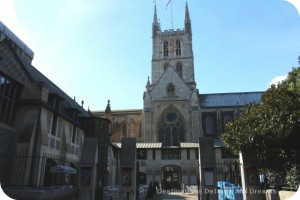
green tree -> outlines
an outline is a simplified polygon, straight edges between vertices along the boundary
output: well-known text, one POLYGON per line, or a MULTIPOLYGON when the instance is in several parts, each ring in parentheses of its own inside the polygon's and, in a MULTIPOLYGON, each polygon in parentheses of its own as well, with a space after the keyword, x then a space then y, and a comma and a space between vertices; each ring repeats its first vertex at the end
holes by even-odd
POLYGON ((230 123, 228 124, 225 132, 221 134, 221 138, 226 146, 234 153, 242 152, 251 149, 256 149, 261 167, 276 173, 280 173, 285 175, 289 174, 289 171, 299 163, 300 145, 299 146, 300 136, 300 68, 293 68, 286 79, 276 85, 273 85, 263 94, 261 103, 257 105, 249 105, 244 113, 240 117, 236 118, 230 123))

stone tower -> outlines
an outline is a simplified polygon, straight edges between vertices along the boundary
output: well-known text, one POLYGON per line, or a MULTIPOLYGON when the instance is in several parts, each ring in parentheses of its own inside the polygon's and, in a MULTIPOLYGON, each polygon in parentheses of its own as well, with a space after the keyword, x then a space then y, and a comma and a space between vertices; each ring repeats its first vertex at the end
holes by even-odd
POLYGON ((186 3, 184 24, 186 26, 182 29, 172 29, 161 31, 160 24, 158 23, 156 5, 154 8, 154 16, 152 26, 152 68, 151 83, 148 77, 148 80, 144 94, 144 101, 143 138, 145 142, 162 142, 164 147, 173 146, 179 146, 180 142, 196 142, 202 132, 200 116, 199 94, 196 88, 194 69, 194 61, 192 45, 192 37, 191 22, 187 3, 186 3))

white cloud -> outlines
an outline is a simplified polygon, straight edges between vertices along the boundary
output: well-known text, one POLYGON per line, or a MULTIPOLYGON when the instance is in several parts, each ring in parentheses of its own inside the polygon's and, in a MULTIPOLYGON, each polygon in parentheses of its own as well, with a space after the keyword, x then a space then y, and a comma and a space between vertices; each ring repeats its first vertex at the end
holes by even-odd
POLYGON ((276 85, 281 82, 287 78, 287 75, 283 75, 285 76, 277 76, 274 78, 269 82, 269 86, 274 85, 272 84, 276 85))

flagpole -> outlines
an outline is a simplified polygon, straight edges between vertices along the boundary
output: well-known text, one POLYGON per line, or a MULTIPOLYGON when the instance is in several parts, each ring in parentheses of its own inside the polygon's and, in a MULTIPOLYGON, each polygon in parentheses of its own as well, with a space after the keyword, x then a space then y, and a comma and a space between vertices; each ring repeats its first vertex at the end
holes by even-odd
POLYGON ((171 20, 172 30, 173 28, 173 13, 172 4, 172 0, 171 3, 171 20))
POLYGON ((168 0, 166 7, 166 11, 167 9, 169 4, 171 3, 171 24, 173 30, 173 11, 172 4, 172 0, 168 0))

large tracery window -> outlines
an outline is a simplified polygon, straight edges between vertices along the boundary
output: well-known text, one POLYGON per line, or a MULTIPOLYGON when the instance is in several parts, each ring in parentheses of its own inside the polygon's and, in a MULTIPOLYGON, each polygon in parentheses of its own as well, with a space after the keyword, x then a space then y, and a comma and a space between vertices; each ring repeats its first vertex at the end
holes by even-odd
POLYGON ((180 116, 176 108, 172 107, 170 107, 163 113, 158 122, 159 142, 162 142, 163 147, 179 146, 180 142, 184 142, 184 138, 185 130, 183 118, 180 116))

